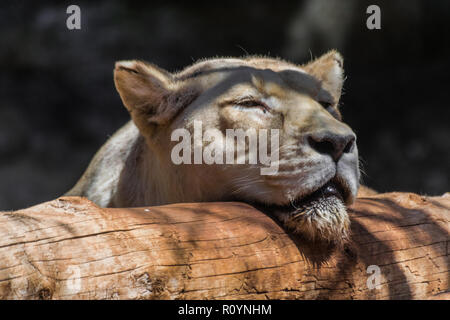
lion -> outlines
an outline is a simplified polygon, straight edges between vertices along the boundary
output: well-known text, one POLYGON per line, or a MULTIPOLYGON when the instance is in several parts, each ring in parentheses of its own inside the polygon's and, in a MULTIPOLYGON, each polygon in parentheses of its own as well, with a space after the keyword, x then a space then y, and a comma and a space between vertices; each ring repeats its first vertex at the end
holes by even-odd
MULTIPOLYGON (((297 65, 281 59, 261 56, 248 56, 240 58, 218 58, 201 60, 179 72, 171 73, 153 64, 136 60, 115 62, 114 83, 123 103, 132 118, 101 147, 78 182, 66 195, 86 197, 102 207, 128 207, 153 206, 184 202, 240 201, 255 206, 279 220, 285 228, 312 241, 322 241, 343 244, 349 237, 349 219, 346 207, 354 202, 358 192, 360 176, 356 135, 348 125, 344 123, 338 107, 344 80, 343 58, 337 51, 333 50, 306 64, 297 65), (277 172, 269 175, 261 175, 262 164, 173 163, 172 152, 177 143, 172 138, 173 130, 182 129, 193 134, 195 122, 203 125, 202 130, 214 130, 224 137, 228 129, 256 130, 269 129, 278 131, 279 146, 271 152, 278 152, 277 172)), ((249 149, 245 148, 245 156, 249 157, 249 149)), ((206 146, 212 141, 200 141, 206 146)))

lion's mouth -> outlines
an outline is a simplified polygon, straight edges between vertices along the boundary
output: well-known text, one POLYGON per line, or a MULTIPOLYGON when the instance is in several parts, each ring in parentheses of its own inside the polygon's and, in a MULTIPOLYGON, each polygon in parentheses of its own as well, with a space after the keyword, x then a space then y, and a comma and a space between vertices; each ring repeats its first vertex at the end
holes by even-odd
POLYGON ((258 204, 258 207, 264 207, 264 209, 270 212, 287 213, 296 212, 314 202, 321 202, 321 200, 325 200, 333 197, 337 200, 343 203, 347 202, 350 195, 348 188, 338 179, 332 179, 314 191, 306 195, 299 197, 292 201, 288 204, 284 205, 276 205, 258 204))
POLYGON ((346 209, 345 203, 349 201, 350 196, 350 192, 346 185, 337 179, 332 179, 308 195, 300 197, 292 201, 286 205, 265 205, 257 204, 256 207, 262 211, 274 216, 284 224, 284 226, 298 234, 301 234, 312 240, 324 240, 335 243, 342 244, 348 239, 349 220, 346 209))

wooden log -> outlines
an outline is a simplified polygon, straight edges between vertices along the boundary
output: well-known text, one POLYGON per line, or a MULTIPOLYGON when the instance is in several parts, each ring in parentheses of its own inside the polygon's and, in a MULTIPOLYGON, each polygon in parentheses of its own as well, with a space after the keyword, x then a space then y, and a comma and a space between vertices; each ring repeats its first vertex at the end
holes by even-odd
POLYGON ((406 193, 391 193, 360 198, 350 210, 352 225, 352 243, 343 250, 321 245, 312 245, 286 232, 271 218, 248 205, 240 203, 209 203, 181 204, 144 208, 110 209, 100 208, 84 198, 64 197, 23 210, 0 213, 0 298, 5 299, 430 299, 449 299, 449 240, 450 196, 427 197, 406 193), (375 280, 379 269, 379 287, 375 280))

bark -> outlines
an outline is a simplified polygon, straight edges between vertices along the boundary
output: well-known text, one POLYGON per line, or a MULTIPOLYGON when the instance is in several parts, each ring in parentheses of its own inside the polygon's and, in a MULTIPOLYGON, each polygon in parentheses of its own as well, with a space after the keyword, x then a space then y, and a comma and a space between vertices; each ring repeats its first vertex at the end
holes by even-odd
POLYGON ((110 209, 100 208, 84 198, 64 197, 23 210, 0 213, 0 298, 5 299, 449 299, 449 240, 450 196, 427 197, 406 193, 390 193, 360 198, 350 210, 352 225, 352 242, 344 249, 309 243, 285 231, 271 218, 248 205, 240 203, 209 203, 181 204, 144 208, 110 209), (378 288, 374 288, 376 274, 377 266, 380 271, 378 288))

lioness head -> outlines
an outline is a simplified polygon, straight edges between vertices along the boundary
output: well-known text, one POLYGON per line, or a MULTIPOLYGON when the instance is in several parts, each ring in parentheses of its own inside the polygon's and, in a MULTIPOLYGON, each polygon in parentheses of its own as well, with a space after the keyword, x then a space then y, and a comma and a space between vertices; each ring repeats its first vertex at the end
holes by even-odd
MULTIPOLYGON (((343 59, 339 53, 332 51, 305 65, 299 66, 281 60, 263 57, 229 58, 206 60, 196 63, 180 72, 172 74, 153 65, 140 61, 124 61, 116 63, 114 75, 116 87, 136 126, 157 159, 159 169, 172 179, 173 196, 170 202, 239 200, 252 204, 274 215, 288 228, 310 239, 341 243, 348 238, 349 221, 345 205, 351 204, 355 199, 359 185, 358 153, 355 133, 342 120, 338 107, 343 81, 343 59), (209 147, 213 141, 227 141, 226 132, 230 129, 259 132, 263 129, 277 129, 279 142, 275 147, 269 143, 268 149, 279 154, 275 160, 276 170, 271 174, 261 174, 261 167, 267 167, 267 163, 228 163, 224 158, 230 145, 216 144, 212 157, 216 160, 208 163, 195 160, 195 150, 209 147), (179 141, 174 141, 173 132, 180 128, 193 135, 192 148, 183 150, 184 163, 173 163, 173 151, 179 141), (202 132, 215 132, 212 136, 195 139, 195 125, 200 123, 202 132)), ((251 149, 245 147, 244 157, 249 161, 251 149)), ((240 156, 233 150, 235 159, 240 156)))

